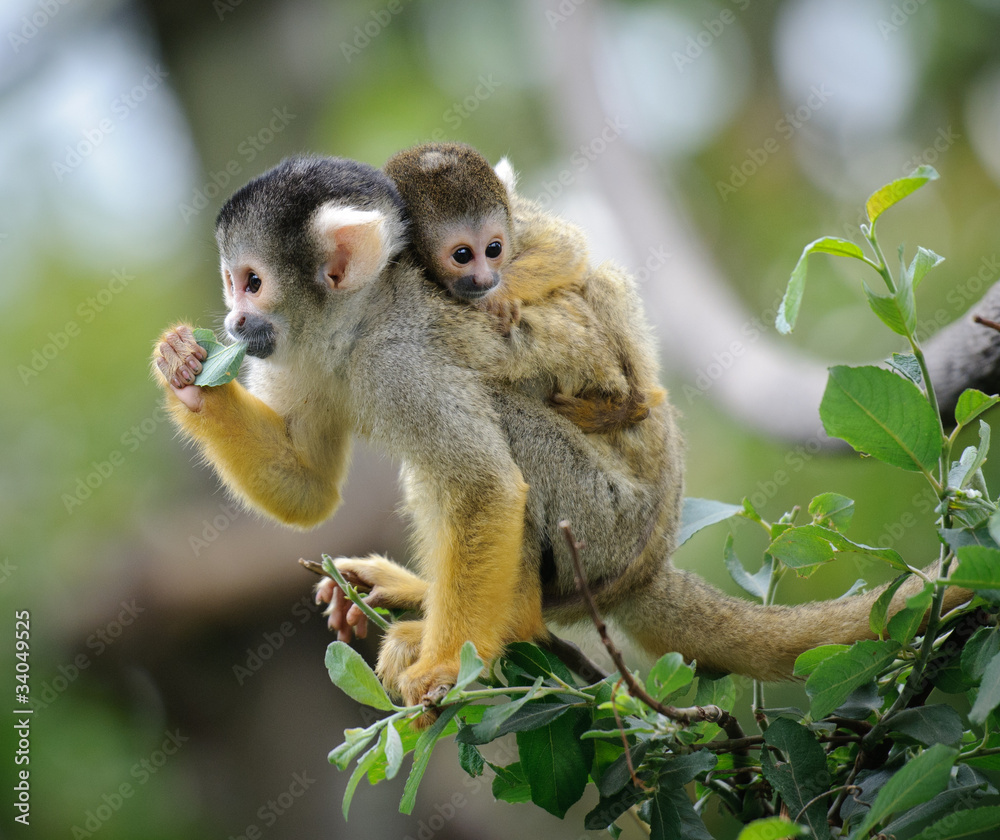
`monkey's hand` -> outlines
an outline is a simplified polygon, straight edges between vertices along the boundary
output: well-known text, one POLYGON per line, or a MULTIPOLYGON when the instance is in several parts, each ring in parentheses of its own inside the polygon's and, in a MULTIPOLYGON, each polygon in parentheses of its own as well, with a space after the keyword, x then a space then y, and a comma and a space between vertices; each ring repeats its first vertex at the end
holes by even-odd
POLYGON ((200 412, 203 405, 202 388, 193 384, 196 376, 202 369, 202 363, 207 357, 207 352, 195 339, 192 328, 185 324, 180 324, 164 332, 157 343, 153 357, 153 367, 160 377, 163 384, 169 387, 182 403, 193 412, 200 412))
MULTIPOLYGON (((334 562, 346 581, 362 592, 368 593, 364 600, 367 605, 373 608, 388 608, 406 610, 419 610, 427 587, 426 582, 408 570, 379 555, 371 555, 365 558, 337 558, 334 562)), ((326 612, 330 629, 337 632, 339 641, 351 642, 352 634, 358 638, 366 638, 368 629, 368 619, 360 608, 348 600, 343 592, 331 578, 324 578, 316 587, 316 604, 328 603, 330 607, 326 612)))
POLYGON ((498 321, 497 327, 503 336, 509 336, 514 328, 519 324, 521 316, 520 303, 517 299, 507 298, 500 294, 493 293, 481 299, 476 305, 484 311, 494 316, 498 321))

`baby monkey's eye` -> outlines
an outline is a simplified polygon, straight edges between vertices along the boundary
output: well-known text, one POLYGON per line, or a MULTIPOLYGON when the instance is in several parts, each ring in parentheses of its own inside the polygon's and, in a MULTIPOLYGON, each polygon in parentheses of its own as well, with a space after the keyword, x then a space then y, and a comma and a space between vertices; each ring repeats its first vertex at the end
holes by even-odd
POLYGON ((486 256, 491 259, 497 258, 501 255, 503 248, 502 244, 499 240, 495 240, 488 244, 485 250, 486 256))
POLYGON ((471 249, 465 245, 455 250, 452 255, 454 260, 461 265, 464 265, 473 260, 473 253, 471 249))
POLYGON ((246 290, 252 294, 256 294, 260 290, 262 282, 258 275, 254 272, 249 272, 247 280, 246 290))

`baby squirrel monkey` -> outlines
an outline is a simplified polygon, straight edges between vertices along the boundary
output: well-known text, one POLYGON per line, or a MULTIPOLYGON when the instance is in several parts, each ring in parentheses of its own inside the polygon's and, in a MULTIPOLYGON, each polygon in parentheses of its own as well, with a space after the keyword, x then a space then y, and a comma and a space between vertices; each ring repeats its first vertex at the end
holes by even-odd
MULTIPOLYGON (((233 195, 219 213, 216 228, 230 336, 248 341, 247 386, 235 380, 211 389, 191 384, 204 356, 187 324, 163 332, 152 360, 172 419, 244 505, 292 526, 312 527, 330 516, 339 504, 354 434, 401 461, 407 509, 413 521, 418 575, 380 556, 337 559, 338 568, 376 604, 420 611, 422 618, 394 623, 381 642, 377 669, 383 682, 409 704, 438 702, 457 678, 461 646, 470 639, 484 660, 495 659, 509 642, 547 638, 546 620, 585 621, 587 613, 575 590, 571 557, 558 523, 569 518, 580 541, 585 574, 598 606, 653 657, 674 650, 708 668, 766 679, 788 678, 796 655, 821 643, 848 643, 871 635, 867 616, 878 593, 795 607, 765 607, 723 594, 692 574, 673 567, 683 492, 681 441, 669 403, 660 404, 625 434, 588 434, 555 414, 528 380, 506 381, 497 373, 521 352, 472 307, 457 306, 433 287, 407 253, 402 202, 390 179, 373 168, 343 159, 294 158, 255 179, 233 195)), ((656 358, 633 283, 625 273, 607 265, 586 270, 585 288, 612 288, 625 314, 619 346, 636 347, 635 368, 644 380, 656 381, 656 358)), ((525 309, 554 319, 578 297, 553 295, 525 309)), ((362 625, 351 610, 334 610, 333 623, 344 636, 362 625)), ((900 587, 889 610, 895 613, 921 583, 900 587)), ((946 606, 969 596, 951 589, 946 606)), ((544 329, 523 338, 545 344, 544 329)))
POLYGON ((553 295, 578 296, 566 306, 579 312, 573 319, 545 319, 538 328, 558 331, 546 341, 545 369, 557 382, 550 401, 556 410, 589 433, 624 429, 646 418, 651 407, 664 401, 667 393, 654 382, 640 383, 630 361, 636 354, 633 346, 620 353, 608 334, 620 319, 622 306, 613 293, 603 295, 600 308, 585 300, 589 266, 586 236, 577 228, 515 193, 516 175, 506 158, 495 168, 473 147, 457 143, 429 143, 398 152, 382 168, 392 178, 406 205, 412 249, 425 272, 455 298, 496 316, 499 330, 508 336, 521 320, 522 306, 530 306, 553 295))

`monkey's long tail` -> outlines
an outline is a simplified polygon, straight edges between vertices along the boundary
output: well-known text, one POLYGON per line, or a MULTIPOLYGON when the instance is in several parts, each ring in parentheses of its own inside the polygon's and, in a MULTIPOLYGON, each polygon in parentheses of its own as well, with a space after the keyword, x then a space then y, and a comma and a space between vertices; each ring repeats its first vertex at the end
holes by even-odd
MULTIPOLYGON (((849 644, 861 639, 874 638, 869 626, 869 613, 884 586, 869 593, 833 601, 816 602, 793 606, 763 606, 724 594, 694 574, 667 566, 643 594, 615 613, 622 626, 648 653, 657 656, 674 650, 708 669, 741 674, 766 681, 790 679, 796 657, 806 650, 824 644, 849 644)), ((905 606, 905 599, 920 590, 921 579, 912 575, 895 594, 889 609, 890 616, 905 606)), ((946 591, 944 609, 950 609, 970 599, 973 593, 953 586, 946 591)), ((938 575, 936 564, 924 570, 929 578, 938 575)))

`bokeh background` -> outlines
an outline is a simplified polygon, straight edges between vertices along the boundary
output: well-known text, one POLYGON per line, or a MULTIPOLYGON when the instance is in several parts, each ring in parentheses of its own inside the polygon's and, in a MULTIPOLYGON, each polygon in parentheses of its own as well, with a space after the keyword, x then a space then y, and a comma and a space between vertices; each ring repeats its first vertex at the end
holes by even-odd
MULTIPOLYGON (((663 347, 665 378, 684 417, 688 494, 733 501, 749 495, 770 519, 828 489, 856 498, 855 540, 894 546, 921 564, 938 553, 920 480, 848 453, 821 451, 816 408, 826 364, 879 359, 898 347, 867 309, 856 264, 817 259, 796 335, 778 340, 770 324, 785 282, 804 244, 825 233, 855 238, 865 196, 920 163, 932 163, 943 177, 892 211, 879 226, 886 252, 922 244, 948 258, 919 289, 922 326, 929 333, 960 316, 1000 274, 1000 4, 987 0, 813 0, 708 2, 321 0, 5 0, 0 11, 0 302, 3 324, 0 502, 0 687, 14 701, 13 611, 31 614, 31 827, 11 823, 14 743, 11 725, 0 726, 1 836, 135 838, 419 838, 582 837, 583 803, 561 822, 530 807, 494 803, 487 780, 463 777, 450 744, 439 747, 411 818, 396 813, 402 780, 358 791, 349 824, 339 810, 347 777, 326 764, 326 755, 366 714, 332 688, 322 663, 329 636, 310 598, 311 580, 296 558, 379 551, 406 558, 405 526, 396 515, 395 465, 361 447, 338 515, 314 533, 286 531, 231 506, 212 475, 172 434, 147 371, 152 341, 176 318, 217 326, 223 313, 212 233, 214 214, 229 192, 289 154, 304 151, 349 156, 380 166, 393 151, 431 138, 470 141, 493 160, 508 154, 522 175, 521 189, 586 227, 595 259, 613 258, 635 272, 663 347)), ((840 594, 857 579, 884 581, 886 570, 846 559, 779 590, 788 602, 840 594)), ((717 526, 682 548, 676 561, 734 592, 720 559, 727 526, 717 526)), ((738 549, 754 569, 762 546, 750 529, 735 527, 738 549)), ((708 821, 719 838, 735 836, 736 823, 713 812, 708 821)), ((801 702, 799 687, 772 688, 773 705, 801 702)))

